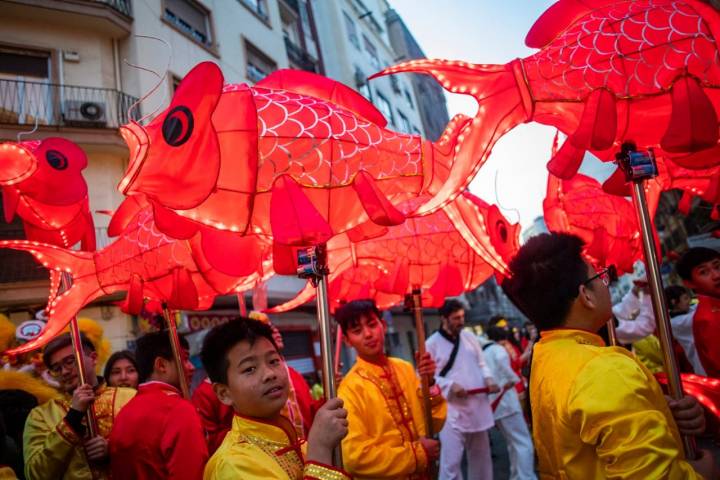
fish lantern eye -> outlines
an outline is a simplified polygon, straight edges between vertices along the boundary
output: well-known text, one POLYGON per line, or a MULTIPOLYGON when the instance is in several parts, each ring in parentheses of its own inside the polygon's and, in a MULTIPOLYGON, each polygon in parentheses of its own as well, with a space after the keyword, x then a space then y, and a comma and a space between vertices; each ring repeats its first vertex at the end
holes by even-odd
POLYGON ((496 228, 503 243, 507 242, 508 238, 508 233, 507 228, 504 222, 500 221, 499 220, 496 224, 496 228))
POLYGON ((67 158, 63 153, 56 150, 48 150, 45 155, 46 160, 51 167, 56 170, 65 170, 68 166, 68 162, 67 158))
POLYGON ((183 145, 190 137, 194 127, 194 121, 192 113, 189 108, 181 105, 174 108, 168 113, 162 124, 162 132, 165 142, 172 147, 177 147, 183 145))

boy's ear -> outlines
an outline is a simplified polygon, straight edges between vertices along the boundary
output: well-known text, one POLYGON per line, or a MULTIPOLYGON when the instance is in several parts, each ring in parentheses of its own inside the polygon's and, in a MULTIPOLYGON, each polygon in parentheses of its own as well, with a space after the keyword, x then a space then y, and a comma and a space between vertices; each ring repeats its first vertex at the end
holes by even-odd
POLYGON ((230 395, 229 388, 227 385, 220 383, 213 383, 212 387, 217 397, 224 405, 231 406, 233 405, 232 399, 230 395))
POLYGON ((589 289, 584 285, 579 286, 579 293, 577 297, 586 308, 590 309, 594 309, 596 305, 593 298, 589 293, 589 289))

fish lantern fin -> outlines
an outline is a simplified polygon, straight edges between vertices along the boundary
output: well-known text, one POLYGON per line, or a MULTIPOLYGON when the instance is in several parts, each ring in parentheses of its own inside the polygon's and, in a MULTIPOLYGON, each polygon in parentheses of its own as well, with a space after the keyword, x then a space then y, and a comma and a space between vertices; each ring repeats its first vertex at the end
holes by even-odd
POLYGON ((570 179, 577 174, 585 155, 585 149, 578 148, 573 145, 569 138, 568 138, 547 165, 548 171, 556 177, 566 180, 570 179))
POLYGON ((669 155, 669 160, 683 168, 698 170, 715 167, 720 165, 720 145, 716 145, 716 146, 696 152, 673 155, 669 155))
MULTIPOLYGON (((192 69, 180 83, 167 110, 144 127, 134 122, 121 127, 121 133, 130 150, 130 164, 119 186, 120 191, 126 195, 144 194, 168 208, 180 210, 188 210, 196 207, 205 201, 216 188, 221 162, 221 154, 218 137, 213 120, 213 115, 221 98, 224 78, 218 66, 211 62, 202 62, 192 69)), ((255 108, 251 105, 238 105, 238 115, 243 115, 242 108, 255 108)))
POLYGON ((324 244, 333 236, 333 232, 329 224, 311 201, 305 194, 299 184, 290 175, 281 175, 274 182, 271 193, 270 208, 270 217, 273 240, 283 244, 296 246, 324 244))
POLYGON ((297 261, 297 254, 298 248, 280 243, 276 242, 273 242, 272 250, 273 252, 273 269, 277 275, 297 275, 298 262, 297 261))
POLYGON ((281 69, 273 72, 257 83, 255 87, 284 90, 321 99, 336 104, 350 111, 381 127, 385 127, 388 121, 381 112, 367 99, 359 93, 346 85, 326 77, 310 72, 288 69, 281 69))
POLYGON ((172 290, 168 302, 168 306, 172 309, 176 309, 195 310, 198 305, 198 291, 192 279, 191 274, 186 268, 175 268, 173 271, 172 290))
POLYGON ((627 182, 625 173, 619 166, 615 171, 602 185, 602 190, 607 194, 623 197, 627 197, 631 196, 631 188, 629 183, 627 182))
POLYGON ((107 233, 109 237, 119 236, 127 228, 131 221, 141 210, 149 205, 146 199, 143 195, 134 195, 124 200, 113 214, 107 229, 107 233))
POLYGON ((153 209, 154 223, 161 232, 175 239, 184 240, 191 238, 198 232, 200 225, 191 220, 179 215, 155 201, 152 201, 153 209))
MULTIPOLYGON (((247 276, 259 270, 262 262, 264 242, 258 237, 254 235, 242 235, 236 232, 205 227, 200 230, 200 244, 204 258, 213 268, 226 275, 239 276, 247 276)), ((195 254, 196 243, 192 242, 193 246, 193 253, 195 254)))
POLYGON ((687 191, 683 191, 682 196, 678 204, 677 211, 685 216, 689 215, 690 209, 691 209, 694 196, 693 194, 687 191))
POLYGON ((547 9, 536 21, 529 31, 525 39, 525 44, 531 48, 543 48, 560 35, 571 26, 580 18, 586 15, 594 9, 601 8, 616 3, 616 0, 560 0, 547 9))
POLYGON ((5 222, 10 223, 13 221, 17 208, 20 198, 19 192, 13 187, 11 186, 2 189, 3 205, 5 222))
POLYGON ((386 275, 384 275, 377 280, 374 285, 380 291, 386 293, 393 293, 399 295, 404 295, 409 292, 410 276, 410 267, 407 259, 397 258, 390 272, 386 275))
POLYGON ((95 230, 93 226, 92 219, 89 212, 82 214, 85 216, 87 224, 81 239, 81 250, 90 252, 96 250, 96 234, 95 230))
POLYGON ((602 88, 593 91, 586 100, 582 116, 577 129, 568 139, 578 149, 606 150, 612 147, 616 136, 617 128, 617 117, 616 98, 609 90, 602 88))
POLYGON ((671 91, 672 105, 672 110, 669 124, 660 144, 663 150, 673 153, 696 152, 715 146, 718 142, 718 117, 712 102, 709 98, 696 78, 687 75, 680 78, 674 83, 671 91))
POLYGON ((300 292, 293 298, 281 304, 269 309, 265 310, 265 313, 283 313, 294 309, 306 303, 314 298, 316 293, 316 289, 309 280, 300 292))
POLYGON ((355 243, 375 238, 382 237, 390 231, 387 227, 379 225, 371 220, 368 220, 350 229, 346 233, 350 241, 355 243))
POLYGON ((125 313, 133 315, 139 315, 142 310, 144 302, 143 291, 144 284, 141 278, 138 274, 132 274, 129 283, 125 304, 125 313))
POLYGON ((353 183, 353 187, 359 198, 364 209, 372 221, 383 226, 393 226, 401 224, 405 221, 405 215, 394 207, 391 203, 378 187, 375 180, 370 174, 364 171, 360 171, 356 176, 353 183))

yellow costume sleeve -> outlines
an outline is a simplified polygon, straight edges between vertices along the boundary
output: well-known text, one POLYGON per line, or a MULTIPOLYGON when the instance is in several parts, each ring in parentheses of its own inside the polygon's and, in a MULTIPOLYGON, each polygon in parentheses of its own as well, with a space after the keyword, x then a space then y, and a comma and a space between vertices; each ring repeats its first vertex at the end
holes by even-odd
POLYGON ((271 460, 259 450, 249 446, 238 445, 231 450, 225 450, 223 455, 213 455, 204 470, 203 480, 234 480, 238 479, 249 480, 283 479, 288 476, 276 461, 271 460))
MULTIPOLYGON (((382 432, 398 428, 393 424, 383 425, 385 416, 375 415, 364 411, 354 397, 356 393, 349 389, 344 389, 339 395, 344 400, 344 406, 348 412, 349 432, 342 442, 342 449, 344 466, 347 471, 358 477, 367 477, 400 478, 425 471, 427 464, 427 458, 423 448, 419 442, 391 443, 384 442, 382 432)), ((365 402, 370 403, 380 411, 387 410, 384 401, 374 389, 366 389, 363 393, 365 402)))
POLYGON ((31 411, 26 422, 23 437, 23 447, 25 463, 25 476, 34 480, 55 480, 63 478, 73 456, 75 447, 81 443, 81 439, 62 418, 58 424, 49 425, 40 408, 36 408, 31 411))
POLYGON ((606 478, 623 479, 651 478, 688 479, 698 478, 692 467, 684 461, 679 435, 662 393, 654 379, 634 360, 622 354, 598 356, 584 366, 570 391, 568 402, 569 421, 580 433, 582 442, 594 446, 598 457, 605 464, 606 478))

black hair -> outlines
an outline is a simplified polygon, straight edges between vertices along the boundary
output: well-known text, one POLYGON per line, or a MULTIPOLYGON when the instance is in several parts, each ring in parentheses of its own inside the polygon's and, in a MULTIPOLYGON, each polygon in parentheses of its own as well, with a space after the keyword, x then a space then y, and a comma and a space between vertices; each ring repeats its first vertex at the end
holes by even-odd
POLYGON ((694 247, 687 250, 677 262, 676 265, 676 271, 683 280, 691 281, 693 269, 704 263, 720 258, 720 252, 710 248, 702 247, 694 247))
POLYGON ((444 303, 439 310, 439 314, 443 317, 448 318, 450 315, 459 310, 465 310, 465 306, 457 299, 447 299, 444 303))
POLYGON ((122 359, 128 360, 139 373, 139 370, 137 362, 133 353, 127 350, 125 350, 116 352, 111 355, 106 363, 104 370, 104 377, 106 381, 111 373, 113 367, 116 362, 122 359))
POLYGON ((373 314, 379 319, 382 319, 382 315, 380 311, 373 300, 367 299, 360 299, 351 301, 337 309, 335 313, 335 320, 340 326, 344 335, 346 335, 348 330, 356 326, 360 321, 361 317, 373 314))
POLYGON ((489 339, 496 342, 504 340, 508 340, 511 335, 509 331, 501 327, 494 325, 490 326, 486 329, 486 333, 489 339))
MULTIPOLYGON (((50 368, 50 359, 54 353, 68 346, 72 346, 72 339, 69 332, 58 336, 52 340, 44 347, 42 356, 43 362, 47 368, 50 368)), ((90 352, 96 352, 96 347, 81 331, 80 338, 83 350, 86 354, 90 352)))
POLYGON ((554 328, 562 325, 574 301, 578 297, 580 285, 588 278, 588 268, 582 256, 584 242, 577 236, 562 233, 540 234, 531 238, 523 245, 510 263, 511 277, 504 282, 503 287, 512 301, 537 327, 540 331, 554 328))
POLYGON ((211 329, 204 338, 201 354, 201 361, 211 381, 215 383, 227 384, 227 374, 229 366, 228 352, 239 343, 245 341, 252 345, 260 338, 266 338, 277 349, 272 336, 272 330, 269 325, 257 320, 246 318, 241 318, 217 326, 211 329))
MULTIPOLYGON (((136 366, 138 371, 140 383, 146 382, 153 372, 155 360, 159 357, 169 361, 174 359, 172 347, 168 331, 164 330, 155 332, 148 333, 137 339, 135 352, 136 366)), ((189 349, 188 341, 182 336, 179 337, 181 347, 185 349, 189 349)))

